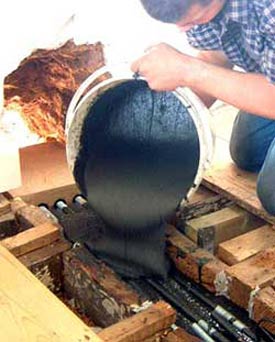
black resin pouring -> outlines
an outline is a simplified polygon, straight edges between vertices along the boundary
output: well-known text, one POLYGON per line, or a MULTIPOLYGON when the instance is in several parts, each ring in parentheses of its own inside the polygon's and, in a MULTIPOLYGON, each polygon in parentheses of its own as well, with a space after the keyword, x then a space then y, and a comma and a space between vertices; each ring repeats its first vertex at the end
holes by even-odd
POLYGON ((106 224, 105 232, 99 241, 86 241, 87 246, 99 256, 111 264, 121 273, 136 276, 158 275, 164 278, 168 270, 165 255, 165 224, 193 185, 198 170, 200 158, 200 145, 198 133, 187 107, 171 92, 153 92, 144 80, 127 80, 103 92, 91 106, 83 123, 80 140, 80 148, 74 166, 74 176, 80 188, 93 208, 106 224))

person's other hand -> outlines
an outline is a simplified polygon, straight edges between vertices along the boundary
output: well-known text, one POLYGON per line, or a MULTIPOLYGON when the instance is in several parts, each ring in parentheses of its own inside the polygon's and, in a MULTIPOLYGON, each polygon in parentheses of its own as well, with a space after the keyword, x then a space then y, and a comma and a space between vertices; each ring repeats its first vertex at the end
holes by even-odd
POLYGON ((147 50, 145 55, 134 62, 131 67, 132 71, 144 77, 148 83, 151 89, 158 91, 172 91, 181 86, 188 86, 191 80, 192 74, 192 69, 195 58, 186 55, 181 53, 177 50, 166 44, 162 43, 152 47, 147 50))

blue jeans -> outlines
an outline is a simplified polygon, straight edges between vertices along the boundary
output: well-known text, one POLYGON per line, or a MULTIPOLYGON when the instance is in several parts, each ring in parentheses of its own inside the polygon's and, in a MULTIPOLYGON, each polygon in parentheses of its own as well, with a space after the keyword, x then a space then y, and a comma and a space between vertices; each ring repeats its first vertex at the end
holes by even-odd
POLYGON ((230 145, 230 149, 231 157, 238 167, 247 171, 258 172, 257 191, 260 200, 263 206, 271 215, 275 215, 275 120, 270 120, 253 115, 241 111, 236 118, 233 128, 230 145))

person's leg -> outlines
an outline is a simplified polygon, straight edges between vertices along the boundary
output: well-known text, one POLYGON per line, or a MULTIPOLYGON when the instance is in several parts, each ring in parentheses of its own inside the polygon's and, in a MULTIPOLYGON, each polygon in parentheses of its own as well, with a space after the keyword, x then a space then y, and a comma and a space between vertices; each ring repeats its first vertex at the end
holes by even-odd
POLYGON ((231 157, 238 167, 245 170, 255 172, 259 172, 264 162, 270 146, 275 137, 275 120, 270 120, 263 118, 244 112, 240 112, 237 117, 234 124, 230 144, 230 149, 231 157))
POLYGON ((263 206, 271 215, 275 215, 275 139, 274 139, 268 151, 265 161, 261 170, 259 174, 257 188, 257 192, 260 200, 263 206))

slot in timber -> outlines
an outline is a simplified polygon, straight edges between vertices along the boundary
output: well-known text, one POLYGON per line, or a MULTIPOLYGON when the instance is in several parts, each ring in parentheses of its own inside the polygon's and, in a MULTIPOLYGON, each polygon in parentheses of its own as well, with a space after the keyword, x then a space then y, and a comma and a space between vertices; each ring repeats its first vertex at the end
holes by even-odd
POLYGON ((172 309, 170 305, 164 302, 159 302, 154 304, 146 310, 120 322, 112 326, 101 331, 98 335, 100 338, 106 342, 141 342, 153 336, 158 333, 167 329, 173 324, 175 323, 176 317, 176 312, 172 309))
POLYGON ((269 225, 266 225, 259 228, 230 240, 225 242, 221 243, 218 248, 218 257, 227 264, 231 266, 243 261, 255 255, 260 252, 265 250, 269 248, 275 247, 275 228, 269 225))
POLYGON ((10 212, 0 216, 0 240, 13 235, 17 234, 19 230, 19 226, 16 221, 15 219, 15 215, 11 212, 10 212))
POLYGON ((77 308, 86 315, 92 318, 93 322, 99 326, 106 327, 116 323, 125 318, 130 317, 133 313, 132 308, 140 305, 144 300, 127 284, 121 280, 119 276, 101 261, 96 258, 85 248, 81 246, 68 251, 63 254, 64 262, 64 290, 69 299, 73 298, 77 308))
POLYGON ((167 251, 169 256, 179 271, 197 283, 199 283, 212 292, 216 292, 216 278, 229 267, 219 260, 211 253, 203 249, 197 247, 192 241, 182 234, 174 227, 170 225, 166 228, 167 244, 167 251))
POLYGON ((34 250, 38 249, 51 243, 59 239, 60 237, 60 231, 58 226, 50 223, 46 223, 29 229, 14 236, 5 239, 0 242, 2 246, 6 248, 14 255, 18 257, 34 250))
POLYGON ((58 240, 46 246, 31 252, 19 257, 19 261, 23 264, 50 290, 55 293, 59 293, 63 288, 63 275, 64 271, 63 262, 63 253, 67 251, 71 248, 71 244, 66 241, 62 240, 58 240))
POLYGON ((275 224, 275 218, 267 213, 263 208, 259 200, 256 192, 257 176, 256 174, 244 171, 239 169, 231 162, 227 162, 214 166, 205 173, 202 184, 208 188, 232 200, 237 204, 254 214, 271 223, 275 224))
MULTIPOLYGON (((258 323, 262 320, 265 319, 275 320, 275 291, 274 287, 266 287, 258 292, 254 299, 253 312, 252 318, 258 323)), ((275 323, 262 322, 264 323, 260 326, 264 326, 267 330, 273 334, 275 334, 275 323)))
POLYGON ((0 193, 0 215, 2 215, 6 214, 10 212, 10 202, 4 195, 0 193))
POLYGON ((100 342, 101 340, 95 333, 78 318, 54 295, 23 265, 9 252, 2 246, 0 246, 0 299, 1 303, 0 318, 0 341, 16 341, 25 342, 48 341, 71 342, 100 342))
POLYGON ((230 299, 236 304, 248 310, 249 305, 253 299, 253 296, 258 289, 261 289, 272 284, 275 279, 275 248, 270 248, 250 258, 227 269, 226 273, 229 281, 228 292, 230 299))
POLYGON ((262 224, 262 221, 254 217, 246 211, 239 207, 235 206, 229 208, 225 208, 204 216, 187 221, 185 225, 185 234, 200 247, 212 252, 216 251, 219 243, 226 241, 249 231, 262 224))

